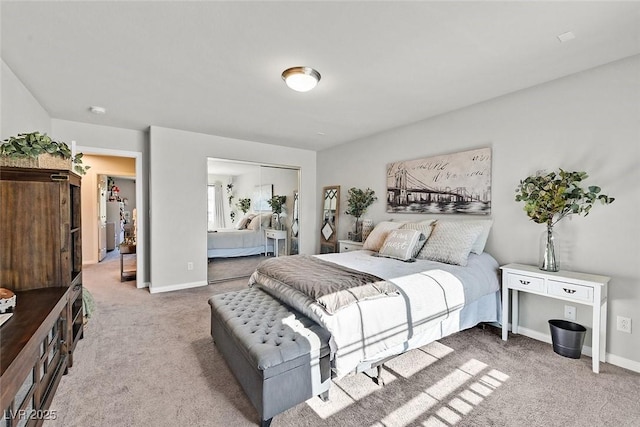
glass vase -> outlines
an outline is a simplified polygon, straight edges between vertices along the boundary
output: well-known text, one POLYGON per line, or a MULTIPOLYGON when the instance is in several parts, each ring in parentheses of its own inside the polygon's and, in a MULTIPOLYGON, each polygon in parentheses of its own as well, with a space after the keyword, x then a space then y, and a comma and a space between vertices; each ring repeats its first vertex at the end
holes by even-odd
POLYGON ((274 220, 273 229, 278 230, 282 230, 282 224, 281 219, 279 214, 274 214, 273 219, 274 220))
POLYGON ((546 271, 555 272, 559 270, 559 264, 558 260, 559 250, 559 239, 557 235, 554 231, 552 225, 547 225, 547 229, 541 234, 540 241, 540 248, 539 269, 546 271))

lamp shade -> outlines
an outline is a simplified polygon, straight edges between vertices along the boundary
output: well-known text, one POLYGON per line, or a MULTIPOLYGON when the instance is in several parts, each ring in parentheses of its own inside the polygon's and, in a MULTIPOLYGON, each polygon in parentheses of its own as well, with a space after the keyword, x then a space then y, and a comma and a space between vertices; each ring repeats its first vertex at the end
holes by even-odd
POLYGON ((282 73, 282 77, 289 88, 299 92, 305 92, 309 91, 315 87, 321 78, 320 73, 312 68, 299 66, 301 67, 293 67, 286 70, 282 73))

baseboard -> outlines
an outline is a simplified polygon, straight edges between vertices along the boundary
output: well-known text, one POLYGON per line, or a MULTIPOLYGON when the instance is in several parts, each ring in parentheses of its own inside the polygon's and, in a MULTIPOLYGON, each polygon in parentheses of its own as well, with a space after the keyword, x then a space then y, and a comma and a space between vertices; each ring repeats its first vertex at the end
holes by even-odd
POLYGON ((207 281, 197 281, 199 282, 194 282, 178 284, 159 287, 154 287, 149 283, 149 292, 153 294, 158 293, 174 291, 182 290, 192 288, 204 286, 208 285, 207 281))
MULTIPOLYGON (((605 353, 605 361, 614 365, 636 372, 640 373, 640 362, 638 362, 609 353, 605 353)), ((552 344, 552 342, 550 334, 541 333, 541 332, 518 326, 518 330, 519 334, 550 344, 552 344)), ((582 350, 582 354, 591 357, 592 353, 592 348, 585 345, 582 350)))
POLYGON ((138 282, 137 281, 136 286, 138 289, 145 288, 149 288, 150 286, 150 282, 138 282))
POLYGON ((624 368, 635 372, 640 373, 640 362, 635 361, 628 359, 615 355, 607 353, 606 358, 607 362, 617 366, 623 367, 624 368))

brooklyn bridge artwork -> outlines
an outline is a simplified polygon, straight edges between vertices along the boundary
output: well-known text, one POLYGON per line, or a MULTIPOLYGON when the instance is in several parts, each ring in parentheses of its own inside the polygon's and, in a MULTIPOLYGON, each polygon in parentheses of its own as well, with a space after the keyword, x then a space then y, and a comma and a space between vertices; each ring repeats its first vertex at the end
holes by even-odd
POLYGON ((490 214, 491 202, 491 148, 483 148, 474 150, 414 160, 389 163, 387 167, 387 213, 452 213, 475 214, 490 214))

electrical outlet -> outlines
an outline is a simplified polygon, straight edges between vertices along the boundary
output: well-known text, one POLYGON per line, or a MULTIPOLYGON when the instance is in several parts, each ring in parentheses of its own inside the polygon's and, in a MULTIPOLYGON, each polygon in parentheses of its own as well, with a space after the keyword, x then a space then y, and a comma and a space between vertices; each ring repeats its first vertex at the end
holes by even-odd
POLYGON ((619 316, 617 316, 617 330, 620 331, 627 333, 631 333, 631 325, 632 319, 627 317, 619 316))
POLYGON ((187 270, 192 270, 194 269, 194 265, 193 262, 188 262, 187 265, 187 270))
POLYGON ((576 307, 567 305, 565 305, 564 308, 564 318, 570 320, 575 321, 576 319, 576 307))

